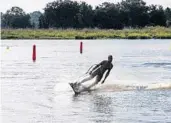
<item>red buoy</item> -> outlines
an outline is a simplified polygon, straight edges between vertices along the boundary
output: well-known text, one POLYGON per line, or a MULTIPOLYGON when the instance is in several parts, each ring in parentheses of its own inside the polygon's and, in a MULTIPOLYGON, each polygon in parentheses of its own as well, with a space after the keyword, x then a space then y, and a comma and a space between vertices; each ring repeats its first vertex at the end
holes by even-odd
POLYGON ((83 42, 80 42, 80 52, 82 55, 83 51, 83 42))
POLYGON ((36 59, 36 45, 33 45, 33 50, 32 59, 35 63, 36 59))

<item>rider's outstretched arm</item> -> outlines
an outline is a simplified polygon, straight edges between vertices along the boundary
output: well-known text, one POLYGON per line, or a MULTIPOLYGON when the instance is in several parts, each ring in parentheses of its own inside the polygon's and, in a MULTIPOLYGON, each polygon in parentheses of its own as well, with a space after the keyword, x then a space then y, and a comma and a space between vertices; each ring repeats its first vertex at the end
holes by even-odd
POLYGON ((102 85, 104 83, 106 79, 109 75, 111 70, 113 67, 113 65, 107 72, 104 79, 101 83, 102 85))
POLYGON ((100 66, 100 64, 97 64, 90 72, 90 73, 94 70, 100 66))
POLYGON ((103 61, 101 62, 94 67, 90 72, 90 73, 97 68, 105 62, 103 61))

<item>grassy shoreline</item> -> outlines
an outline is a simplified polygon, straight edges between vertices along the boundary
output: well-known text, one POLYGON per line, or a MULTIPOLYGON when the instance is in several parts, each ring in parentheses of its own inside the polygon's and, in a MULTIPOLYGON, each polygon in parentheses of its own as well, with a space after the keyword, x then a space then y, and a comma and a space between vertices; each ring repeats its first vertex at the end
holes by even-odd
POLYGON ((1 39, 171 39, 171 28, 159 27, 146 27, 148 28, 138 29, 132 29, 114 30, 95 29, 83 29, 79 30, 73 29, 1 29, 1 39))

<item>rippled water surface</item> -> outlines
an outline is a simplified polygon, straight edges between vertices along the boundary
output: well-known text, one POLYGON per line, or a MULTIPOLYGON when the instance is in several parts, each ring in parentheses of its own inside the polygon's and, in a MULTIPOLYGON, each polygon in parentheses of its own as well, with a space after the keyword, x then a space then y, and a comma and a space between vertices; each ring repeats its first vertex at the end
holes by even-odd
POLYGON ((79 45, 80 41, 70 40, 2 40, 0 48, 1 56, 1 111, 2 123, 90 123, 167 123, 171 123, 171 40, 95 40, 83 41, 84 48, 82 56, 79 52, 79 45), (104 85, 98 84, 93 91, 81 94, 76 96, 73 92, 68 83, 76 80, 85 73, 92 64, 98 63, 107 58, 108 54, 112 54, 114 58, 113 62, 114 66, 104 85), (35 43, 37 47, 37 58, 36 62, 32 62, 32 47, 35 43))

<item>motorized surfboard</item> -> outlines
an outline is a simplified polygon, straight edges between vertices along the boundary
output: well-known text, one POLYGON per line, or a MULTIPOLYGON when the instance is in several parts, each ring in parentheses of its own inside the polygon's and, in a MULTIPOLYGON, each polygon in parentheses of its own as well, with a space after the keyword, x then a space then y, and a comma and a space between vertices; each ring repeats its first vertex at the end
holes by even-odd
POLYGON ((91 91, 89 89, 85 87, 81 84, 77 85, 79 84, 71 83, 69 83, 69 84, 73 90, 75 94, 80 94, 82 92, 87 91, 91 91))

